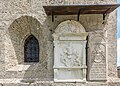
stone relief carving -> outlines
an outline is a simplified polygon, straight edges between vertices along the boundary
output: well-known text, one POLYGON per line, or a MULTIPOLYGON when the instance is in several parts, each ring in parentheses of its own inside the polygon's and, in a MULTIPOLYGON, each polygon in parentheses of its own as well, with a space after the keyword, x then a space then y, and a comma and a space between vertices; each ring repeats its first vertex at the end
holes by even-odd
POLYGON ((72 20, 67 20, 69 21, 63 22, 59 25, 58 26, 56 30, 55 29, 55 33, 59 34, 70 33, 84 33, 85 31, 83 26, 77 22, 72 20))
POLYGON ((88 67, 89 65, 88 69, 88 74, 89 72, 88 77, 88 79, 91 80, 106 80, 106 36, 104 32, 102 31, 97 31, 99 32, 90 33, 90 35, 88 39, 89 39, 89 40, 88 44, 89 42, 88 55, 88 60, 89 58, 88 62, 89 60, 88 64, 89 62, 88 67))
POLYGON ((86 55, 85 50, 86 42, 86 38, 88 34, 89 33, 86 33, 84 28, 79 22, 72 20, 68 20, 64 22, 60 23, 56 29, 54 34, 52 34, 54 38, 54 47, 55 45, 54 52, 54 67, 53 65, 54 71, 54 81, 57 82, 74 82, 78 81, 76 82, 86 81, 86 55))
POLYGON ((69 45, 68 45, 63 49, 63 53, 61 54, 61 58, 60 59, 63 64, 68 67, 76 66, 80 66, 81 64, 81 60, 79 56, 78 57, 79 53, 76 51, 75 50, 75 49, 69 45))
POLYGON ((88 34, 90 34, 89 41, 89 42, 93 43, 97 43, 106 42, 105 32, 101 31, 97 32, 92 32, 88 34))
POLYGON ((106 54, 105 50, 105 46, 104 45, 100 43, 96 43, 95 45, 94 43, 94 50, 92 52, 92 57, 94 58, 94 62, 99 63, 103 61, 105 61, 105 52, 106 54))

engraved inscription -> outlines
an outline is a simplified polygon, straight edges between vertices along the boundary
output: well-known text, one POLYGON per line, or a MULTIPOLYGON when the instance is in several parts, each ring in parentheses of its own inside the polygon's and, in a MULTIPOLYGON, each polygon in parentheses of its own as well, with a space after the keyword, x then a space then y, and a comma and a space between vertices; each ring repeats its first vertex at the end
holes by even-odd
POLYGON ((105 80, 106 78, 106 65, 103 63, 100 64, 94 63, 93 66, 90 71, 91 72, 90 75, 91 80, 105 80))

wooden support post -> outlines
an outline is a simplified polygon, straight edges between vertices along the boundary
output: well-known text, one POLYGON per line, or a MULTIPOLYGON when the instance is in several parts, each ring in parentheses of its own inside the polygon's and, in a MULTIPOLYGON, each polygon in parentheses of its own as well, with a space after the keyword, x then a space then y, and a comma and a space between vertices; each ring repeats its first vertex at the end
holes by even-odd
POLYGON ((105 20, 105 16, 106 18, 107 12, 112 8, 108 8, 103 14, 103 20, 105 20))
POLYGON ((52 22, 54 22, 54 15, 52 10, 51 14, 52 18, 52 22))
POLYGON ((105 20, 106 14, 104 12, 103 16, 103 20, 105 20))
POLYGON ((82 10, 79 10, 77 18, 78 22, 79 21, 80 11, 82 10))

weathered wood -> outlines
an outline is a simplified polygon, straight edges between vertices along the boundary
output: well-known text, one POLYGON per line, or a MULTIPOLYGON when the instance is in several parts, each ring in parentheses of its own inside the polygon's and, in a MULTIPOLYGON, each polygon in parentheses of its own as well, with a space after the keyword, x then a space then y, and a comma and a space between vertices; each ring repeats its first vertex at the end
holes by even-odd
POLYGON ((51 15, 52 10, 54 13, 54 15, 77 15, 79 11, 79 10, 83 10, 79 13, 82 14, 107 14, 113 11, 118 7, 120 6, 120 4, 106 4, 102 5, 70 5, 56 6, 43 6, 45 10, 47 15, 51 15))

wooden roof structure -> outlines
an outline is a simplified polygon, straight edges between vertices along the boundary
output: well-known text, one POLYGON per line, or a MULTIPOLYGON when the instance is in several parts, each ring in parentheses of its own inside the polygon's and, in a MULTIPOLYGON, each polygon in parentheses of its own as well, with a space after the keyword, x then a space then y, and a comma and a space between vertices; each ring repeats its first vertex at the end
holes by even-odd
POLYGON ((102 15, 108 14, 113 11, 120 6, 120 4, 103 4, 101 5, 66 5, 52 6, 43 6, 43 8, 44 8, 47 15, 53 15, 51 16, 56 15, 78 15, 78 16, 82 14, 104 14, 102 15))

